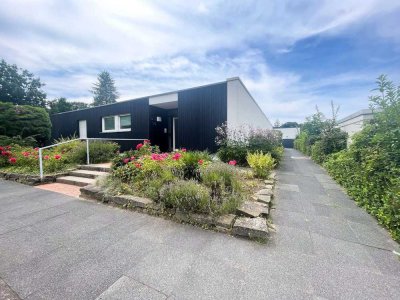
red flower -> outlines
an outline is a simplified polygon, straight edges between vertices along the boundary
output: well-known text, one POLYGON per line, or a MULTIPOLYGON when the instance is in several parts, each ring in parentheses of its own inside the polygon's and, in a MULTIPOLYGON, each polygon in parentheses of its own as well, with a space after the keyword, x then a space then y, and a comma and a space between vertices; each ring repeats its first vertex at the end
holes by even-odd
POLYGON ((5 147, 6 149, 10 150, 11 149, 11 145, 10 147, 9 145, 5 147))
POLYGON ((17 162, 15 161, 17 161, 15 157, 11 157, 9 160, 9 162, 13 164, 17 162))
POLYGON ((3 156, 11 156, 12 155, 10 151, 2 151, 1 154, 3 156))
POLYGON ((202 165, 204 162, 201 158, 198 162, 199 165, 202 165))
POLYGON ((4 149, 4 148, 0 146, 0 151, 3 151, 4 149))
POLYGON ((28 152, 22 152, 22 155, 25 157, 27 157, 31 154, 28 152))
POLYGON ((150 144, 150 140, 146 139, 144 140, 144 144, 150 144))
POLYGON ((230 160, 228 164, 234 166, 237 164, 236 160, 231 160, 231 162, 230 160))
POLYGON ((135 157, 133 155, 130 159, 131 161, 135 160, 135 157))
POLYGON ((50 159, 49 158, 49 155, 45 155, 44 158, 46 160, 50 159))
POLYGON ((135 163, 136 168, 141 168, 141 164, 139 163, 135 163))
POLYGON ((186 152, 188 150, 186 148, 182 148, 181 150, 182 152, 186 152))
POLYGON ((53 157, 57 160, 61 159, 61 155, 57 154, 53 157))
POLYGON ((40 149, 37 147, 33 149, 36 151, 38 151, 40 149))
POLYGON ((140 142, 136 147, 137 150, 140 150, 143 146, 142 142, 141 144, 140 142))
POLYGON ((181 158, 182 154, 181 154, 177 152, 177 153, 174 154, 172 158, 174 160, 179 160, 181 158))
POLYGON ((128 158, 126 158, 122 161, 126 164, 131 160, 128 158))

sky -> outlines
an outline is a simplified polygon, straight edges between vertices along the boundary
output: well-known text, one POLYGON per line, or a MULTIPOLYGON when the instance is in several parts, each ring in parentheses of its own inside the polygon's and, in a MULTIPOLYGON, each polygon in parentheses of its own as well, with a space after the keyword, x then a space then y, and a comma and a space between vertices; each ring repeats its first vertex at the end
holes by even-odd
POLYGON ((239 76, 271 122, 301 121, 315 112, 315 105, 329 117, 331 101, 340 106, 339 119, 368 106, 368 97, 376 86, 375 81, 380 74, 387 74, 397 85, 400 81, 400 0, 365 0, 327 1, 321 0, 233 1, 157 0, 153 1, 113 0, 66 0, 60 1, 38 0, 0 0, 0 58, 34 73, 46 84, 44 89, 49 99, 64 97, 71 101, 92 102, 90 90, 99 72, 105 70, 110 72, 115 81, 121 101, 216 82, 239 76))

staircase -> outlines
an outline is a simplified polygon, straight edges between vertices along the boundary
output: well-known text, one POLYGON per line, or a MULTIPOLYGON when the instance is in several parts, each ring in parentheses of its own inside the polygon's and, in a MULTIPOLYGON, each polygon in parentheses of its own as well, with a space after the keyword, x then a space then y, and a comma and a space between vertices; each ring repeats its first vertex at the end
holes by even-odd
POLYGON ((96 180, 99 176, 107 175, 111 170, 109 162, 108 164, 99 164, 83 165, 79 165, 77 170, 71 171, 68 176, 58 177, 56 180, 57 183, 61 183, 66 184, 82 187, 90 184, 94 184, 96 180))

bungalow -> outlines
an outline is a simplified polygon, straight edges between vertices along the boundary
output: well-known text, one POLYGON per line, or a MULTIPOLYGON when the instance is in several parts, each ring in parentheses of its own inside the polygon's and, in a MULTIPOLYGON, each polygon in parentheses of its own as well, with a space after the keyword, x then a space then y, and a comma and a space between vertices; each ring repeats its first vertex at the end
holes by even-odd
MULTIPOLYGON (((264 129, 272 129, 272 125, 244 85, 240 78, 234 77, 222 82, 166 93, 90 108, 55 114, 51 116, 53 126, 52 131, 52 138, 56 138, 70 136, 75 134, 82 138, 133 139, 150 139, 152 144, 159 145, 162 152, 183 147, 194 150, 208 150, 212 152, 216 151, 215 138, 216 134, 215 128, 226 121, 230 128, 245 124, 264 129)), ((133 148, 140 142, 119 141, 123 150, 133 148)))
POLYGON ((337 121, 337 127, 344 131, 348 133, 348 144, 352 143, 351 142, 351 139, 354 134, 361 131, 363 129, 364 125, 368 123, 373 119, 374 115, 372 110, 370 109, 365 109, 358 111, 342 119, 337 121))

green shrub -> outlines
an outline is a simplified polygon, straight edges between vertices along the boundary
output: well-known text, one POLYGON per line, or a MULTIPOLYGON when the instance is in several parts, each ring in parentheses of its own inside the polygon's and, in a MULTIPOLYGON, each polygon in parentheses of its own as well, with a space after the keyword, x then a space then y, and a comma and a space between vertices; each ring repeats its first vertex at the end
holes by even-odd
POLYGON ((191 180, 180 180, 173 183, 168 184, 162 189, 160 199, 165 205, 168 208, 172 208, 177 209, 188 212, 197 212, 208 213, 210 205, 211 200, 209 190, 195 181, 191 180))
POLYGON ((207 162, 211 161, 211 158, 208 152, 204 151, 188 151, 190 152, 186 152, 182 153, 183 171, 183 177, 186 179, 194 179, 198 180, 199 178, 199 168, 202 164, 206 164, 207 162))
POLYGON ((51 122, 47 111, 43 108, 24 105, 14 105, 10 103, 6 103, 0 102, 0 135, 10 136, 8 137, 21 136, 22 138, 29 137, 34 137, 39 144, 43 143, 51 137, 51 122))
POLYGON ((220 160, 224 162, 228 162, 232 160, 236 160, 239 165, 244 166, 247 164, 246 159, 247 151, 248 151, 246 147, 242 146, 231 146, 225 145, 227 146, 221 146, 218 151, 217 155, 220 160))
POLYGON ((362 131, 352 137, 352 142, 348 149, 329 156, 323 165, 332 177, 345 188, 350 196, 361 206, 377 218, 379 222, 389 229, 394 239, 400 241, 400 129, 400 91, 382 75, 378 80, 378 95, 370 97, 371 105, 374 111, 374 118, 372 123, 365 126, 362 131))
MULTIPOLYGON (((117 143, 105 141, 90 141, 89 145, 90 163, 99 163, 108 162, 112 160, 116 155, 117 150, 118 152, 119 146, 117 143)), ((72 158, 74 162, 84 164, 82 163, 86 163, 87 157, 87 149, 86 142, 79 142, 71 145, 65 144, 67 145, 60 145, 60 147, 63 146, 67 148, 73 147, 73 151, 72 158)))
POLYGON ((11 145, 28 146, 33 147, 37 146, 37 142, 35 138, 30 136, 28 137, 22 138, 21 136, 7 137, 9 136, 0 135, 0 145, 11 145))
POLYGON ((254 153, 248 153, 247 158, 248 163, 252 169, 256 177, 265 179, 265 177, 266 179, 274 167, 275 165, 275 161, 272 157, 270 153, 265 154, 261 151, 258 151, 254 153))
POLYGON ((238 194, 242 191, 238 173, 234 167, 223 163, 217 163, 217 162, 208 165, 201 169, 201 182, 211 190, 211 196, 215 201, 219 202, 223 202, 223 198, 228 194, 238 194))
POLYGON ((326 157, 325 152, 324 154, 322 143, 321 141, 317 141, 311 148, 311 157, 314 161, 318 163, 322 163, 325 161, 326 157))

